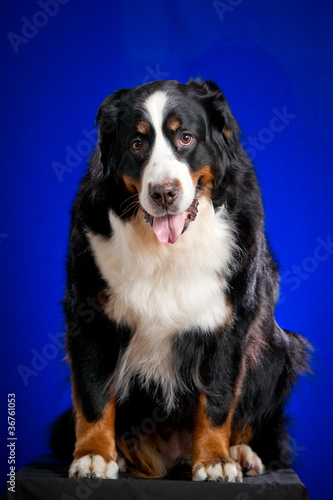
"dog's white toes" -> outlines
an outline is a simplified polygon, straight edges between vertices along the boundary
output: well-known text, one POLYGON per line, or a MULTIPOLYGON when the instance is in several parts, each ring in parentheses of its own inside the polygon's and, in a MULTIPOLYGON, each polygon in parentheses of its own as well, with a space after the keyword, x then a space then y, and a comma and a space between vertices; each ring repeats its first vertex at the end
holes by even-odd
POLYGON ((217 463, 214 465, 210 465, 212 466, 208 467, 207 472, 208 480, 211 481, 222 481, 223 479, 223 472, 221 463, 217 463))
POLYGON ((118 471, 119 467, 115 461, 106 462, 102 456, 98 455, 86 455, 78 459, 73 461, 70 467, 69 472, 69 478, 98 478, 117 479, 118 475, 118 471))
POLYGON ((69 470, 69 477, 71 478, 75 477, 82 478, 87 476, 90 477, 90 470, 91 460, 90 456, 85 456, 80 459, 76 460, 75 459, 72 463, 69 470))
POLYGON ((232 460, 216 460, 212 465, 206 466, 199 464, 193 468, 192 481, 204 481, 206 480, 211 481, 238 482, 242 482, 242 474, 238 465, 232 460))
POLYGON ((196 468, 193 472, 192 480, 195 481, 205 481, 208 477, 208 475, 205 467, 203 466, 196 468))
POLYGON ((250 446, 246 445, 237 445, 230 448, 231 457, 240 464, 245 475, 250 476, 256 476, 261 474, 264 472, 265 468, 261 460, 257 454, 252 450, 250 446))
POLYGON ((225 482, 242 482, 242 476, 235 463, 228 462, 224 464, 224 476, 223 478, 225 482))
POLYGON ((117 463, 113 461, 111 461, 106 465, 105 474, 105 478, 112 479, 117 479, 118 477, 118 472, 119 468, 117 463))

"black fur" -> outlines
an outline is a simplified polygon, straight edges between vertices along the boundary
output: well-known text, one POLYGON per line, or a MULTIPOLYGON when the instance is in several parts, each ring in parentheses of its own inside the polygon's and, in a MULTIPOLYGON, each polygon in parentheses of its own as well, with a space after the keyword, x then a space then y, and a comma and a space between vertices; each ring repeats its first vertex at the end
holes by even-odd
MULTIPOLYGON (((228 331, 218 331, 202 336, 198 330, 178 333, 173 349, 176 367, 188 389, 187 393, 179 393, 178 407, 169 414, 158 387, 144 392, 134 379, 129 399, 117 408, 117 433, 135 441, 132 428, 140 428, 140 424, 159 407, 161 413, 158 428, 162 434, 170 424, 179 426, 185 417, 191 427, 191 417, 198 392, 205 392, 208 403, 208 414, 214 426, 223 425, 235 394, 237 379, 242 369, 246 371, 233 421, 234 428, 250 425, 254 430, 251 445, 266 464, 290 465, 289 439, 285 429, 284 406, 298 375, 306 371, 309 346, 303 337, 280 329, 274 321, 274 309, 278 299, 278 270, 267 243, 264 231, 264 214, 257 179, 250 161, 239 140, 237 124, 222 93, 213 82, 190 81, 186 86, 175 82, 154 82, 135 89, 118 91, 103 102, 97 114, 99 126, 99 145, 82 182, 73 208, 69 254, 67 268, 68 276, 65 308, 68 325, 67 342, 75 391, 88 421, 96 421, 101 415, 109 397, 105 388, 125 347, 134 333, 129 328, 121 327, 107 318, 103 311, 103 292, 108 289, 96 265, 86 234, 86 230, 109 237, 113 234, 107 214, 110 207, 123 221, 128 221, 136 211, 122 178, 125 174, 138 181, 149 152, 133 157, 128 149, 132 125, 141 120, 144 113, 142 105, 147 96, 159 89, 166 90, 172 97, 173 109, 178 109, 198 139, 197 147, 184 153, 173 150, 192 166, 193 171, 209 163, 214 170, 212 201, 215 208, 225 205, 235 230, 237 248, 232 273, 228 280, 229 299, 233 306, 232 320, 228 331), (94 307, 88 306, 87 299, 93 300, 94 307)), ((148 141, 154 141, 154 130, 149 131, 148 141)))

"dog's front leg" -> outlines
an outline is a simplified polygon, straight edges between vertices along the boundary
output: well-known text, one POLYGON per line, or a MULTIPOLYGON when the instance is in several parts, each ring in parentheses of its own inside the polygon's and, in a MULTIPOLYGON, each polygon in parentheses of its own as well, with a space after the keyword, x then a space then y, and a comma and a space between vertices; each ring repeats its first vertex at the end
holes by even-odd
POLYGON ((218 426, 213 423, 209 415, 207 397, 203 394, 199 394, 195 418, 192 449, 192 479, 198 481, 209 480, 211 481, 242 482, 242 473, 239 464, 232 459, 230 453, 230 445, 231 425, 233 410, 231 409, 227 412, 223 424, 218 426))
POLYGON ((116 462, 117 456, 115 441, 115 416, 116 410, 113 397, 105 408, 100 418, 96 421, 90 422, 86 419, 80 407, 79 403, 75 402, 75 420, 76 444, 74 454, 74 459, 70 467, 69 472, 69 477, 90 478, 103 478, 116 479, 118 476, 118 466, 116 462))

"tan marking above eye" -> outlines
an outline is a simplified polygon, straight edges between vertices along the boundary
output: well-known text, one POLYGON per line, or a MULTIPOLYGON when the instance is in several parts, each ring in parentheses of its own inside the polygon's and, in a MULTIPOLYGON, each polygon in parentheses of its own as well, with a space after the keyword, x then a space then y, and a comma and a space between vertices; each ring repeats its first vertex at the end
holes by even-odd
POLYGON ((167 125, 170 130, 175 132, 179 127, 180 127, 181 123, 177 118, 172 118, 168 121, 168 125, 167 125))
POLYGON ((137 126, 137 131, 140 133, 147 135, 149 132, 149 125, 146 123, 142 121, 143 122, 139 122, 137 126))

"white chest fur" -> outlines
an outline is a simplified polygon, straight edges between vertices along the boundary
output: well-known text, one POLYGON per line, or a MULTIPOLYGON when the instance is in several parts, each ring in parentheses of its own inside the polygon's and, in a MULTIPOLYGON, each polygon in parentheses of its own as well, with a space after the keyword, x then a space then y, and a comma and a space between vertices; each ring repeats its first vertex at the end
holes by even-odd
POLYGON ((114 233, 110 239, 90 233, 88 235, 97 264, 103 277, 110 287, 111 297, 106 307, 106 314, 117 323, 129 325, 133 329, 134 334, 117 370, 114 380, 114 388, 124 396, 131 376, 136 373, 141 379, 143 386, 153 380, 161 384, 171 400, 177 380, 172 365, 171 352, 172 342, 175 334, 198 327, 202 332, 208 332, 224 324, 229 314, 229 310, 225 295, 226 277, 230 268, 234 246, 233 232, 222 208, 215 214, 210 200, 201 197, 197 218, 174 245, 160 245, 149 225, 144 220, 141 212, 129 223, 125 223, 110 211, 110 222, 114 233))

